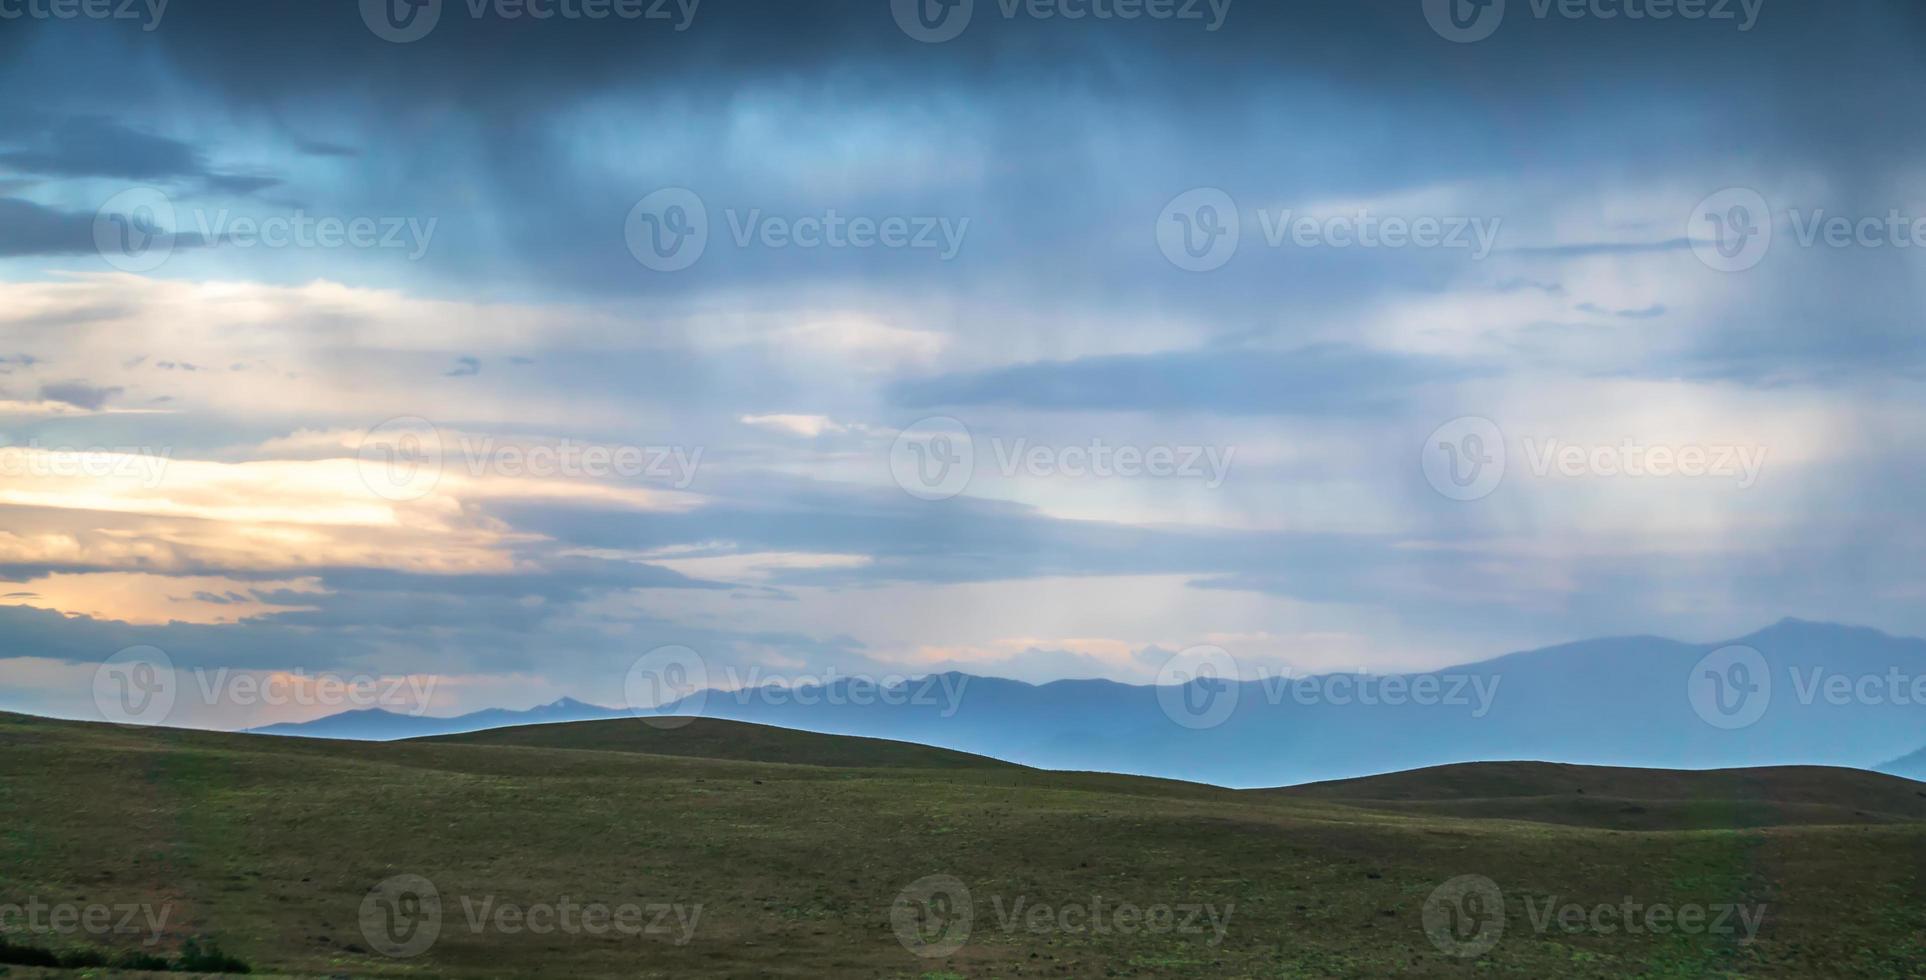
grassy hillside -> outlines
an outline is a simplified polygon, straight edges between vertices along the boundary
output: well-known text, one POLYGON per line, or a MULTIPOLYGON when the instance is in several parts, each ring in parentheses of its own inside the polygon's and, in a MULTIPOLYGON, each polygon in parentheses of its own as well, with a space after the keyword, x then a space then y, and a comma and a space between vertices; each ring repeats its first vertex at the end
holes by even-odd
MULTIPOLYGON (((1478 799, 1410 786, 1406 800, 1466 804, 1466 814, 1393 812, 1319 789, 1246 792, 1117 776, 1053 773, 932 756, 943 768, 909 768, 903 746, 867 742, 827 750, 812 737, 719 728, 664 733, 582 727, 525 736, 589 749, 452 739, 370 744, 130 728, 0 716, 0 906, 25 901, 166 908, 158 949, 172 957, 189 937, 209 937, 262 973, 373 976, 1551 976, 1909 976, 1926 969, 1926 825, 1912 820, 1637 832, 1483 816, 1478 799), (1507 921, 1501 937, 1479 958, 1449 956, 1425 931, 1439 885, 1466 874, 1490 878, 1507 921), (1756 931, 1566 929, 1547 910, 1627 904, 1673 908, 1765 907, 1756 931), (418 956, 394 959, 376 948, 423 920, 425 907, 393 882, 401 874, 428 878, 440 903, 440 935, 418 956), (557 907, 639 911, 637 934, 551 928, 557 907), (760 740, 789 760, 879 765, 786 764, 696 757, 703 741, 732 736, 760 740), (969 897, 941 888, 933 904, 897 897, 930 875, 953 876, 969 897), (966 937, 952 953, 928 943, 960 935, 959 908, 973 911, 966 937)), ((141 949, 138 936, 49 937, 23 934, 17 917, 5 923, 14 942, 141 949)), ((1854 775, 1821 769, 1801 775, 1846 807, 1869 786, 1854 775)), ((1691 798, 1717 801, 1715 782, 1691 798)))
POLYGON ((1537 762, 1495 762, 1445 766, 1285 788, 1265 792, 1294 798, 1334 800, 1377 810, 1527 820, 1630 830, 1739 828, 1812 824, 1848 825, 1926 820, 1926 784, 1865 770, 1809 766, 1691 771, 1584 766, 1537 762))
POLYGON ((914 768, 918 769, 1007 768, 1011 765, 981 756, 910 743, 880 739, 818 734, 710 718, 678 718, 667 722, 675 727, 662 727, 634 719, 530 725, 419 739, 418 742, 631 752, 712 759, 863 768, 914 768))

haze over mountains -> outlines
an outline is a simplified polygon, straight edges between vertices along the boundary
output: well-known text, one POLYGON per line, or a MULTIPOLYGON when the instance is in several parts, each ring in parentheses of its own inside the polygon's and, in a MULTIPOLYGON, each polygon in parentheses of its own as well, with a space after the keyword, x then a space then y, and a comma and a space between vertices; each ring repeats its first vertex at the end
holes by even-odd
MULTIPOLYGON (((806 730, 917 742, 1049 769, 1096 770, 1177 778, 1237 787, 1280 785, 1471 761, 1528 759, 1596 765, 1701 769, 1769 765, 1834 765, 1918 775, 1926 766, 1926 710, 1915 682, 1926 675, 1926 641, 1889 636, 1876 630, 1788 619, 1753 634, 1722 643, 1694 644, 1647 636, 1587 640, 1424 674, 1380 676, 1346 674, 1227 682, 1205 678, 1161 689, 1099 680, 1064 680, 1041 685, 954 673, 935 675, 883 693, 857 679, 798 692, 775 688, 704 692, 663 706, 654 714, 700 714, 806 730)), ((265 733, 353 739, 392 739, 553 722, 628 716, 630 711, 565 700, 522 712, 494 709, 453 718, 412 717, 372 709, 260 730, 265 733)))

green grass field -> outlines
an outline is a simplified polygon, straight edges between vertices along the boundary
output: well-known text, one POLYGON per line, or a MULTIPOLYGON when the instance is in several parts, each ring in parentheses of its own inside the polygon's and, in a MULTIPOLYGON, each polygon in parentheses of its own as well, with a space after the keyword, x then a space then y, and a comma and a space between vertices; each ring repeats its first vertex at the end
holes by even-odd
MULTIPOLYGON (((812 735, 706 720, 668 731, 627 720, 508 730, 404 743, 329 742, 61 722, 0 714, 0 926, 12 948, 178 956, 187 940, 210 941, 260 974, 312 976, 874 976, 881 977, 1240 976, 1922 976, 1926 967, 1926 785, 1856 771, 1813 769, 1677 774, 1514 763, 1456 767, 1281 790, 1239 791, 1132 777, 1038 771, 916 745, 812 735), (34 930, 19 908, 30 902, 47 910, 135 910, 162 928, 34 930), (1490 880, 1453 891, 1438 887, 1468 874, 1490 880)), ((12 977, 73 975, 71 971, 13 964, 12 977)))

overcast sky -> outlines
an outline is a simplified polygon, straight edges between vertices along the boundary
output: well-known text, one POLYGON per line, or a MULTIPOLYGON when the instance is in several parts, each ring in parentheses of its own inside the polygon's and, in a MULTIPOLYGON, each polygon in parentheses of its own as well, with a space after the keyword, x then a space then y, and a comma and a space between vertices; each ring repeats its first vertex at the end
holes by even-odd
MULTIPOLYGON (((1060 4, 547 0, 133 2, 94 20, 47 0, 0 1, 0 435, 0 708, 93 717, 96 666, 130 646, 156 647, 179 668, 434 678, 433 713, 574 698, 616 704, 635 658, 672 643, 698 652, 712 675, 918 674, 951 669, 1034 680, 1089 676, 1148 683, 1173 651, 1214 644, 1254 671, 1409 670, 1606 633, 1726 639, 1792 614, 1926 634, 1926 384, 1925 7, 1896 3, 1500 3, 1061 0, 1060 4)), ((173 722, 227 726, 327 714, 316 704, 192 704, 173 722)))

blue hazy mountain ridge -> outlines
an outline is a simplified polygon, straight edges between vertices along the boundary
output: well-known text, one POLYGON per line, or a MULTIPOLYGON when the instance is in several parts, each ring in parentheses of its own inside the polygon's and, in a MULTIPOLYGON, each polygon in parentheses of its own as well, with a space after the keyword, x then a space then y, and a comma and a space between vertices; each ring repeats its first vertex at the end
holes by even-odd
MULTIPOLYGON (((1588 640, 1402 677, 1403 703, 1391 703, 1385 675, 1334 674, 1288 680, 1196 681, 1177 689, 1136 686, 1104 680, 1066 680, 1040 684, 954 673, 913 681, 886 699, 845 679, 798 696, 786 690, 709 691, 658 708, 662 714, 699 714, 820 732, 913 741, 1051 769, 1099 770, 1187 779, 1240 787, 1280 785, 1471 761, 1536 760, 1612 766, 1699 768, 1805 764, 1887 768, 1926 744, 1926 707, 1912 701, 1910 680, 1926 674, 1926 640, 1894 637, 1871 629, 1789 619, 1735 640, 1700 645, 1644 635, 1588 640), (1769 690, 1757 694, 1765 708, 1751 724, 1726 729, 1708 720, 1691 698, 1692 675, 1707 654, 1733 644, 1755 649, 1769 670, 1769 690), (1368 687, 1385 695, 1364 704, 1355 693, 1368 687), (1422 683, 1431 703, 1410 703, 1422 683)), ((361 711, 263 731, 334 738, 401 738, 523 724, 626 716, 629 712, 571 701, 522 712, 493 709, 446 720, 361 711)))
POLYGON ((1876 771, 1920 781, 1926 782, 1926 746, 1918 750, 1875 767, 1876 771))
POLYGON ((492 708, 453 717, 435 717, 396 712, 375 708, 348 711, 301 723, 287 723, 250 729, 250 733, 339 739, 381 741, 470 732, 510 726, 596 720, 631 716, 628 711, 587 704, 568 697, 555 702, 524 710, 492 708))

